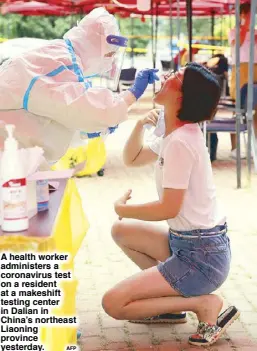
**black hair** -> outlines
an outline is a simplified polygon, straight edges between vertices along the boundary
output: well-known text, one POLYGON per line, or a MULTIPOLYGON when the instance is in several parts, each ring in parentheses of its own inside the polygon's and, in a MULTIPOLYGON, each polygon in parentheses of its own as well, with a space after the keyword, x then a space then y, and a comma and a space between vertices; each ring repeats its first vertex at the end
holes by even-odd
POLYGON ((201 122, 207 120, 211 120, 214 116, 217 109, 217 105, 219 101, 221 93, 221 88, 219 83, 215 75, 208 69, 202 65, 195 63, 188 63, 185 69, 182 87, 182 103, 181 108, 178 113, 178 118, 182 121, 186 121, 194 123, 201 122))
POLYGON ((214 58, 221 58, 225 57, 224 54, 218 53, 219 54, 215 54, 211 57, 214 58))
POLYGON ((251 9, 251 3, 249 2, 244 2, 246 3, 242 3, 240 6, 240 14, 245 13, 243 14, 247 14, 250 13, 251 9))

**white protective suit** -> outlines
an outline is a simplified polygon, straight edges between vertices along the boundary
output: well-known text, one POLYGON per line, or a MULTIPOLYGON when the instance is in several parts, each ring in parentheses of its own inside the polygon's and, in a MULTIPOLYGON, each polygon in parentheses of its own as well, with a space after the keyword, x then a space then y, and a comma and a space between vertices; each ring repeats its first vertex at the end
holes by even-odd
MULTIPOLYGON (((91 133, 104 131, 109 127, 113 127, 126 119, 128 107, 135 101, 133 94, 128 91, 118 95, 105 88, 88 88, 87 81, 79 81, 81 77, 104 72, 112 66, 112 58, 103 56, 114 51, 113 46, 107 43, 106 39, 107 35, 120 35, 116 19, 103 8, 99 8, 94 10, 64 35, 64 39, 53 40, 39 48, 30 51, 6 62, 0 68, 0 120, 17 125, 15 135, 22 147, 41 146, 45 151, 45 156, 48 160, 56 161, 65 153, 75 132, 79 130, 91 133), (73 47, 73 58, 65 41, 69 40, 73 47), (77 65, 74 70, 74 57, 77 65)), ((1 130, 1 137, 6 134, 1 130)))

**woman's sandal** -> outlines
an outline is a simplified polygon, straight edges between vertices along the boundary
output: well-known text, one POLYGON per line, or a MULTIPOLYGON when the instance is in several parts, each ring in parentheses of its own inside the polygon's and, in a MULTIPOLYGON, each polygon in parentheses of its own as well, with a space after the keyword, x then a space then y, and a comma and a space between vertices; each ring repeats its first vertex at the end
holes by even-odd
MULTIPOLYGON (((186 323, 187 321, 187 317, 185 312, 181 312, 183 313, 176 314, 168 313, 142 319, 136 320, 130 320, 128 321, 132 323, 147 324, 151 324, 164 323, 175 324, 186 323)), ((226 310, 222 313, 219 316, 217 320, 217 326, 221 328, 223 328, 227 324, 227 328, 235 319, 237 319, 240 313, 239 312, 235 306, 231 306, 226 310)))
MULTIPOLYGON (((146 324, 163 323, 169 323, 173 324, 186 323, 187 320, 185 311, 181 313, 177 314, 168 313, 142 319, 136 320, 129 320, 129 322, 134 323, 146 324)), ((231 306, 226 310, 218 316, 217 323, 217 327, 218 325, 221 329, 222 328, 230 322, 229 326, 235 319, 237 319, 240 313, 239 312, 235 306, 231 306)))
POLYGON ((222 328, 221 328, 216 325, 212 325, 208 323, 204 322, 199 322, 197 332, 197 334, 193 335, 189 338, 189 343, 193 345, 200 346, 209 346, 216 342, 220 336, 222 331, 222 328))
POLYGON ((234 306, 231 306, 221 314, 218 318, 218 325, 211 325, 205 322, 199 322, 198 328, 197 330, 197 334, 193 335, 189 338, 189 343, 193 345, 200 346, 209 346, 215 343, 224 333, 229 326, 239 317, 240 313, 234 306))
POLYGON ((183 313, 175 314, 168 313, 166 314, 162 314, 155 316, 149 317, 142 319, 134 320, 130 320, 128 321, 132 323, 147 324, 168 323, 175 324, 186 323, 187 321, 186 314, 184 311, 183 313))
POLYGON ((240 313, 238 309, 234 306, 231 306, 224 311, 224 312, 219 315, 217 321, 217 325, 221 328, 223 328, 225 325, 226 327, 226 328, 232 324, 240 315, 240 313))

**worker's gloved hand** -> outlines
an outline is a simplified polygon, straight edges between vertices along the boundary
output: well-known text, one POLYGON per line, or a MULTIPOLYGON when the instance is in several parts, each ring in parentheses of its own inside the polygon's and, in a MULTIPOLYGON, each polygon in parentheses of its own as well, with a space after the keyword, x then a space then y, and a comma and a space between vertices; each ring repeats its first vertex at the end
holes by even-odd
POLYGON ((157 69, 146 69, 139 71, 139 72, 136 77, 134 84, 129 90, 136 98, 137 99, 138 99, 142 96, 146 89, 148 85, 148 84, 152 84, 155 82, 153 81, 159 80, 159 78, 156 73, 160 70, 157 69))

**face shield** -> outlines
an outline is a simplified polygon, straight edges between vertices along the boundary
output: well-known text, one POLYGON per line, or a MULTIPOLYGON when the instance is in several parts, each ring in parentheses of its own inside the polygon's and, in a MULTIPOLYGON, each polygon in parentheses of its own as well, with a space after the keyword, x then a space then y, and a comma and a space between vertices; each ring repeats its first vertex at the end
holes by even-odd
POLYGON ((106 44, 107 42, 108 48, 108 52, 103 54, 102 60, 99 63, 99 69, 95 68, 99 73, 88 78, 92 81, 92 87, 101 87, 108 88, 114 91, 117 91, 120 75, 124 59, 124 57, 128 41, 127 38, 121 36, 115 35, 108 35, 106 38, 106 42, 104 45, 105 50, 106 52, 106 44))

